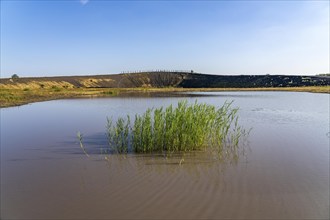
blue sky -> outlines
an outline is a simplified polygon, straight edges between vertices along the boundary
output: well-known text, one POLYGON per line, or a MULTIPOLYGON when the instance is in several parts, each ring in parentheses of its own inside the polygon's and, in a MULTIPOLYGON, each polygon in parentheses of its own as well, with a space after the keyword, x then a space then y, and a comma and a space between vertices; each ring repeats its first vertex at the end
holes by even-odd
POLYGON ((161 69, 195 70, 202 73, 235 75, 240 74, 316 74, 329 72, 329 1, 98 1, 94 0, 60 1, 1 1, 1 77, 8 77, 15 73, 21 76, 88 75, 93 74, 118 73, 122 71, 161 69))

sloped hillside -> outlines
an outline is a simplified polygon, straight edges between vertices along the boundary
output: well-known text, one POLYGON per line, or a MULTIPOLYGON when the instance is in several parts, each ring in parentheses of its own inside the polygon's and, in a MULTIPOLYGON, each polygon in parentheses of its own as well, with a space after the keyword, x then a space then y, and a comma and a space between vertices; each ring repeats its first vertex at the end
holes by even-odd
POLYGON ((41 88, 135 88, 139 87, 152 88, 174 87, 189 88, 247 88, 270 87, 289 87, 312 86, 321 86, 330 85, 330 76, 298 76, 276 75, 237 75, 233 76, 227 75, 211 75, 186 72, 169 72, 161 71, 159 72, 145 72, 122 74, 86 76, 39 77, 31 77, 11 79, 0 79, 0 88, 34 89, 41 88))

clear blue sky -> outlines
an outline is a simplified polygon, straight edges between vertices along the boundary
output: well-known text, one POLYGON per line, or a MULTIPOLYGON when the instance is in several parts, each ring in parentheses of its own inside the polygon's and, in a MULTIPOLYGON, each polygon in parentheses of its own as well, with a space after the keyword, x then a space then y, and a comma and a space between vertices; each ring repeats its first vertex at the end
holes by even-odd
POLYGON ((160 69, 172 69, 193 70, 204 73, 218 74, 313 74, 329 72, 329 1, 183 1, 106 1, 86 0, 68 1, 1 1, 1 77, 8 77, 15 73, 21 76, 84 75, 91 74, 118 73, 122 71, 160 69))

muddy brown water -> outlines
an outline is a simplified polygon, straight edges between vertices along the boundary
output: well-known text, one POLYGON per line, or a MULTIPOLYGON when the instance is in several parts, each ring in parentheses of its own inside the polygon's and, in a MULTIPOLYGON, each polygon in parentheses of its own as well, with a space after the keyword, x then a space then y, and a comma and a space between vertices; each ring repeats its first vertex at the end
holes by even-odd
POLYGON ((18 107, 1 109, 1 219, 242 219, 329 219, 329 94, 321 94, 285 92, 213 92, 211 93, 193 93, 193 97, 134 97, 61 100, 37 103, 18 107), (112 155, 106 160, 100 152, 106 145, 105 128, 107 115, 116 118, 129 114, 142 113, 149 107, 165 106, 176 103, 183 98, 191 102, 198 101, 220 106, 227 100, 234 100, 234 106, 240 107, 240 123, 247 128, 252 128, 244 154, 235 161, 220 162, 212 160, 204 153, 196 153, 186 156, 182 165, 177 164, 180 158, 175 156, 166 160, 159 155, 129 155, 125 156, 112 155), (92 156, 86 157, 81 150, 76 138, 76 131, 81 131, 84 135, 86 149, 92 156))

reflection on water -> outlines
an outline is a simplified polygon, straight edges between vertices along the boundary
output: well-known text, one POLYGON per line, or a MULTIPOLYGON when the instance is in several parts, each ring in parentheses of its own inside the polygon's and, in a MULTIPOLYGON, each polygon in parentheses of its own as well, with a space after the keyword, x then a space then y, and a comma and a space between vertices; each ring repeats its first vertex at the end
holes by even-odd
MULTIPOLYGON (((216 147, 205 147, 205 149, 201 151, 195 151, 167 152, 158 153, 152 152, 142 154, 134 153, 132 150, 127 153, 117 153, 110 147, 105 135, 108 139, 108 135, 98 133, 93 135, 85 136, 83 141, 83 136, 79 131, 77 135, 81 151, 88 157, 91 155, 102 155, 106 161, 111 162, 111 158, 119 158, 135 157, 148 159, 146 163, 150 163, 150 159, 158 158, 157 162, 165 165, 172 164, 182 165, 184 163, 211 163, 215 162, 224 164, 228 163, 233 164, 237 163, 241 157, 247 160, 247 152, 251 150, 249 146, 249 134, 252 128, 247 131, 243 128, 237 125, 235 125, 234 129, 229 131, 221 145, 216 147), (163 157, 163 161, 158 159, 163 157), (117 154, 118 157, 114 156, 117 154)), ((76 149, 73 153, 79 153, 76 149)), ((129 146, 129 150, 133 147, 129 146)))
POLYGON ((157 175, 167 175, 168 173, 172 173, 188 176, 193 179, 199 178, 203 175, 208 177, 208 179, 215 179, 219 178, 219 175, 223 175, 226 169, 226 167, 236 165, 239 163, 247 163, 246 153, 239 161, 237 157, 225 160, 219 160, 212 152, 191 152, 184 155, 180 154, 176 154, 169 157, 164 157, 164 155, 159 154, 155 155, 147 154, 134 154, 122 155, 118 154, 114 155, 103 155, 106 163, 112 173, 122 172, 128 169, 138 173, 157 173, 157 175), (184 163, 181 163, 182 158, 184 158, 184 163))
POLYGON ((319 94, 283 92, 218 92, 198 97, 198 101, 220 106, 228 99, 234 99, 234 105, 240 108, 239 115, 243 128, 253 128, 249 136, 247 145, 241 147, 237 159, 221 161, 211 156, 213 152, 195 152, 184 155, 184 162, 179 165, 182 155, 173 155, 166 159, 161 155, 141 155, 137 154, 111 155, 100 153, 107 145, 105 130, 106 116, 113 116, 114 120, 128 114, 132 116, 143 113, 148 107, 164 107, 183 99, 193 103, 197 97, 135 97, 65 100, 50 101, 1 110, 1 219, 156 219, 298 219, 329 219, 329 213, 329 117, 329 94, 319 94), (80 130, 84 135, 84 144, 90 157, 84 155, 75 134, 80 130))

